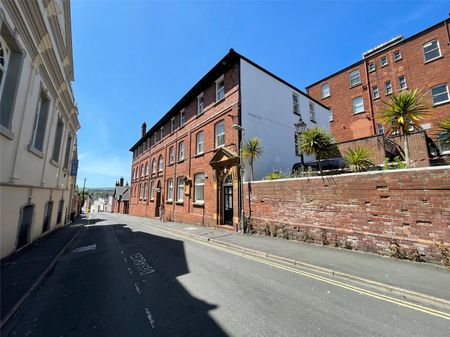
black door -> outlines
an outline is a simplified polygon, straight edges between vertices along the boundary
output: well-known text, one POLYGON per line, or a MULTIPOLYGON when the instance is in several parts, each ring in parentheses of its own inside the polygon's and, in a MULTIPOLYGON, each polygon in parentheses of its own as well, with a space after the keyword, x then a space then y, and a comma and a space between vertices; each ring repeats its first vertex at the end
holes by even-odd
POLYGON ((222 188, 224 188, 224 224, 227 224, 232 225, 233 223, 233 186, 231 185, 226 185, 222 188))
POLYGON ((20 248, 28 243, 29 234, 31 227, 33 218, 34 210, 34 206, 30 205, 23 207, 23 210, 21 222, 21 224, 20 225, 16 249, 20 248))

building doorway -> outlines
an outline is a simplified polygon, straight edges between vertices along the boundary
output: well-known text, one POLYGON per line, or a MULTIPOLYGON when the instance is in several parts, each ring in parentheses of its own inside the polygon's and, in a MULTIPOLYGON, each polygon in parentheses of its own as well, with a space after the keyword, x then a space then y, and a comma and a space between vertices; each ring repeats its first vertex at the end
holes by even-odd
POLYGON ((62 216, 64 205, 64 199, 61 199, 59 202, 58 212, 57 215, 57 219, 56 224, 59 225, 60 225, 60 224, 62 220, 62 216))
POLYGON ((231 173, 224 178, 223 185, 223 196, 224 224, 229 225, 233 225, 233 179, 231 173))
POLYGON ((155 195, 155 217, 159 217, 160 215, 161 196, 161 182, 159 179, 156 186, 155 195))
POLYGON ((53 207, 53 201, 50 201, 46 204, 44 216, 43 227, 42 233, 43 233, 47 232, 50 228, 51 219, 53 207))
POLYGON ((18 249, 24 246, 28 243, 30 235, 33 220, 34 212, 34 205, 28 205, 23 207, 22 211, 22 215, 20 224, 18 236, 16 249, 18 249))

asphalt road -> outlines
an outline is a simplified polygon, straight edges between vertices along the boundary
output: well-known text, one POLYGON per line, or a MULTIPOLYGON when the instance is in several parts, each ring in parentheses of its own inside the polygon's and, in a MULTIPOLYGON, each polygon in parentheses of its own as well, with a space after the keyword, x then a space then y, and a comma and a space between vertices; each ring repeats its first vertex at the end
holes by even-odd
POLYGON ((160 232, 130 220, 125 222, 111 214, 96 213, 91 220, 40 287, 25 304, 16 317, 9 322, 1 336, 134 336, 383 336, 449 336, 450 320, 401 305, 395 299, 388 301, 296 273, 194 242, 160 232))

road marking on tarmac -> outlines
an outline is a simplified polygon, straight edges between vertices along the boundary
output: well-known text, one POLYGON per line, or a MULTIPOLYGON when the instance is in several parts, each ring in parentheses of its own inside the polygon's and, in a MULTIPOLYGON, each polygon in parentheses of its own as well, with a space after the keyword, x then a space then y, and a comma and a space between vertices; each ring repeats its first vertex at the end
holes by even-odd
POLYGON ((326 283, 376 299, 394 304, 431 315, 445 319, 450 321, 450 314, 411 302, 402 300, 389 296, 378 293, 328 278, 277 263, 256 257, 247 255, 241 252, 237 252, 231 249, 219 246, 203 241, 166 230, 160 228, 152 227, 153 229, 175 236, 183 238, 188 240, 193 241, 208 247, 235 255, 283 270, 287 271, 326 283))
POLYGON ((151 328, 155 328, 155 322, 151 313, 149 309, 147 308, 145 308, 145 310, 146 314, 151 326, 153 327, 151 328))

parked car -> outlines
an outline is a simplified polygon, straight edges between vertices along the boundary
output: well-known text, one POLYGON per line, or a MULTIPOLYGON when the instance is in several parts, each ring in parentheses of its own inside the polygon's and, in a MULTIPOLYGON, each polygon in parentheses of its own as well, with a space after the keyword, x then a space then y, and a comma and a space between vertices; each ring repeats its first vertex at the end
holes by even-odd
MULTIPOLYGON (((322 169, 325 170, 331 170, 342 169, 346 167, 347 163, 345 159, 343 158, 332 158, 328 159, 321 160, 322 164, 322 169)), ((314 161, 312 162, 304 163, 303 166, 304 166, 304 170, 308 170, 310 168, 314 170, 319 170, 319 166, 318 161, 314 161)), ((297 164, 294 164, 292 170, 293 172, 300 171, 303 164, 299 163, 295 163, 297 164)))

